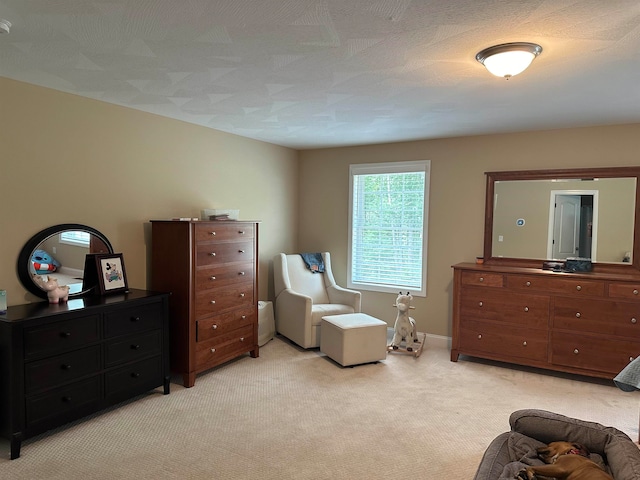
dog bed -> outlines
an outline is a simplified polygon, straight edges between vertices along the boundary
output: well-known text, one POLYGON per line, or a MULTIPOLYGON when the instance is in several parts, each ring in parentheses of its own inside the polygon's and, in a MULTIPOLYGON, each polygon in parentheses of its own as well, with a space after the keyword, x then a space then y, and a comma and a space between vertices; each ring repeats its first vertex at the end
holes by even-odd
POLYGON ((591 459, 602 467, 617 480, 636 480, 640 478, 640 450, 626 434, 612 427, 607 427, 597 423, 580 420, 541 410, 527 409, 512 413, 509 420, 511 431, 503 433, 494 439, 486 450, 473 480, 512 480, 518 471, 526 466, 544 464, 537 456, 536 449, 553 441, 569 441, 584 444, 591 453, 591 459))

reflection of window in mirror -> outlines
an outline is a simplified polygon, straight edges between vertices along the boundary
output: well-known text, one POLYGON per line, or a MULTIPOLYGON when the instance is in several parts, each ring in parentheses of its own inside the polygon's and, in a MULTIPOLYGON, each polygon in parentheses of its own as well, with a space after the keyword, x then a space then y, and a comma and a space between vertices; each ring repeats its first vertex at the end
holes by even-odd
POLYGON ((88 247, 90 242, 91 235, 87 232, 79 231, 65 231, 60 234, 60 242, 66 244, 74 245, 78 245, 88 247))
MULTIPOLYGON (((591 234, 598 242, 592 246, 592 256, 595 261, 609 263, 619 263, 631 261, 627 254, 633 251, 636 188, 636 180, 633 176, 624 178, 598 178, 543 180, 518 180, 496 181, 494 185, 494 193, 492 243, 492 256, 508 258, 539 259, 552 259, 553 255, 548 252, 550 239, 553 235, 550 217, 552 191, 587 192, 597 198, 597 218, 585 221, 585 235, 591 234)), ((582 251, 578 250, 573 256, 587 256, 588 247, 584 247, 582 251)))

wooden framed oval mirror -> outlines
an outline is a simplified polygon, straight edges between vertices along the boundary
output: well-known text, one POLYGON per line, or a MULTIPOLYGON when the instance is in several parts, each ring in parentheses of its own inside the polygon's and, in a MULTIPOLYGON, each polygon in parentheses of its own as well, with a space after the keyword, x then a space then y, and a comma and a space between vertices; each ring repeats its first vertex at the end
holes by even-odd
POLYGON ((562 260, 568 257, 579 257, 592 259, 594 271, 640 271, 640 184, 640 167, 600 168, 486 172, 486 192, 484 250, 484 260, 486 264, 507 265, 539 268, 545 260, 562 260), (562 211, 564 207, 568 213, 563 221, 562 211))
POLYGON ((71 223, 51 226, 39 232, 26 242, 18 257, 17 266, 17 271, 20 281, 28 291, 41 298, 47 298, 47 292, 42 289, 35 280, 35 276, 44 277, 54 276, 58 281, 59 285, 70 285, 69 298, 76 297, 86 294, 95 288, 95 285, 83 285, 83 274, 86 255, 90 253, 114 253, 112 246, 107 237, 96 229, 85 225, 71 223))

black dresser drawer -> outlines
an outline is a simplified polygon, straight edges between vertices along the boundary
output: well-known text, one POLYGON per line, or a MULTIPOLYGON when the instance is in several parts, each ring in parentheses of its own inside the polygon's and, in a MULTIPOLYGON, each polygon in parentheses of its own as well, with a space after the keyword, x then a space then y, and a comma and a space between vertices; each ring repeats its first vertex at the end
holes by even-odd
POLYGON ((36 327, 28 328, 24 329, 24 340, 25 344, 24 348, 25 358, 29 358, 39 355, 49 355, 67 350, 72 348, 84 346, 90 343, 100 341, 99 318, 98 314, 89 316, 80 317, 69 320, 51 323, 36 327))
POLYGON ((105 377, 105 393, 107 398, 112 401, 117 397, 127 398, 133 396, 131 394, 143 392, 162 384, 162 365, 161 356, 156 356, 151 358, 130 364, 113 370, 107 373, 105 377))
POLYGON ((158 355, 161 351, 161 344, 162 340, 161 331, 159 330, 146 333, 142 333, 137 335, 110 341, 106 343, 105 354, 105 365, 108 367, 123 363, 137 360, 152 355, 158 355))
POLYGON ((141 331, 158 329, 162 329, 162 306, 156 303, 148 305, 141 305, 136 307, 126 308, 111 311, 105 315, 105 337, 109 338, 141 331))
POLYGON ((32 362, 25 365, 25 389, 27 394, 40 390, 66 383, 94 373, 99 373, 101 366, 101 349, 99 345, 63 354, 43 360, 32 362))
POLYGON ((101 388, 101 376, 96 376, 89 379, 51 390, 41 395, 26 396, 26 422, 28 428, 33 426, 39 422, 76 411, 88 407, 90 404, 99 402, 102 395, 101 388))

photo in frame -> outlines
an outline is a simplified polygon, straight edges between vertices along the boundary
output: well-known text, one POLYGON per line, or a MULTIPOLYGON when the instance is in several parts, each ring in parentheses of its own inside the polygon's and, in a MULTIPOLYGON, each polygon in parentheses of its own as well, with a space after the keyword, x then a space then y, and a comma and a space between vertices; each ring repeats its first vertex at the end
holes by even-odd
POLYGON ((94 255, 98 279, 99 293, 103 295, 128 291, 128 287, 123 257, 122 253, 114 253, 112 254, 98 254, 94 255))

